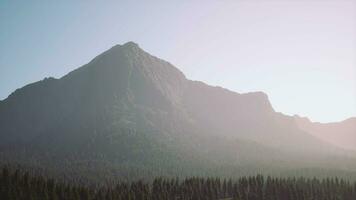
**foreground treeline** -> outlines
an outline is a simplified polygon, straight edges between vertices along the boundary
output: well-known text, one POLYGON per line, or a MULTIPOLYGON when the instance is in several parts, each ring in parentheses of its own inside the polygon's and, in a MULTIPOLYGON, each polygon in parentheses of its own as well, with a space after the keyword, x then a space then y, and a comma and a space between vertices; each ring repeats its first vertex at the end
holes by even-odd
POLYGON ((22 172, 18 170, 10 170, 6 167, 1 169, 0 178, 0 199, 9 200, 115 200, 201 200, 217 200, 221 199, 252 200, 356 200, 356 183, 352 183, 342 180, 336 178, 320 180, 316 179, 294 178, 275 178, 259 176, 243 177, 237 180, 222 180, 218 178, 188 178, 183 180, 158 178, 151 183, 140 181, 129 183, 118 183, 111 186, 102 187, 84 186, 86 184, 71 184, 60 182, 37 175, 31 175, 26 172, 22 172))

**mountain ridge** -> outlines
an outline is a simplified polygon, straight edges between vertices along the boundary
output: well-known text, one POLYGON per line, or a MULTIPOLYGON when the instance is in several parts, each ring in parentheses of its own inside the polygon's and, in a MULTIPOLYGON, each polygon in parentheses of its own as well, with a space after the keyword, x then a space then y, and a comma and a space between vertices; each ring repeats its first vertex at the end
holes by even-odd
POLYGON ((319 138, 339 147, 356 151, 356 117, 352 117, 342 121, 338 122, 323 123, 317 122, 313 122, 306 117, 301 117, 296 115, 294 118, 298 126, 303 130, 319 138))

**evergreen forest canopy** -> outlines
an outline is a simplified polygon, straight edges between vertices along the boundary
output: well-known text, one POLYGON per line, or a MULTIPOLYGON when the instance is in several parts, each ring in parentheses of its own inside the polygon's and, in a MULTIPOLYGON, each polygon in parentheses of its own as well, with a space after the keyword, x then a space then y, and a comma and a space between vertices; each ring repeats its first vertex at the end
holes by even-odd
POLYGON ((352 183, 338 178, 316 179, 307 179, 302 177, 296 178, 280 178, 266 177, 259 175, 255 176, 243 177, 236 179, 204 178, 192 177, 193 178, 177 179, 157 178, 150 182, 139 181, 129 182, 117 182, 104 187, 90 186, 80 183, 75 184, 59 182, 42 176, 32 174, 18 170, 13 170, 3 167, 0 174, 0 199, 13 200, 178 200, 268 200, 352 200, 356 199, 356 182, 352 183))

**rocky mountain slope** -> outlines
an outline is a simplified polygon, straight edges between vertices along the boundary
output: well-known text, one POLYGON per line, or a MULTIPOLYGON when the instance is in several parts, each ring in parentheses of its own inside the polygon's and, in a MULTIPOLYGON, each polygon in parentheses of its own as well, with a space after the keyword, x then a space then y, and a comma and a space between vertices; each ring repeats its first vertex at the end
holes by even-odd
POLYGON ((169 63, 151 55, 139 48, 137 44, 131 42, 115 46, 95 58, 87 64, 71 72, 60 79, 48 78, 17 90, 6 99, 0 102, 0 155, 3 162, 17 162, 32 166, 39 166, 58 170, 70 168, 73 173, 86 171, 92 174, 110 171, 121 176, 133 176, 132 171, 139 176, 168 174, 172 175, 228 173, 246 170, 252 173, 265 170, 297 168, 327 168, 347 170, 356 170, 355 159, 345 151, 327 143, 298 127, 293 117, 283 115, 274 111, 266 94, 259 92, 240 94, 223 88, 210 86, 203 83, 186 79, 183 73, 169 63))

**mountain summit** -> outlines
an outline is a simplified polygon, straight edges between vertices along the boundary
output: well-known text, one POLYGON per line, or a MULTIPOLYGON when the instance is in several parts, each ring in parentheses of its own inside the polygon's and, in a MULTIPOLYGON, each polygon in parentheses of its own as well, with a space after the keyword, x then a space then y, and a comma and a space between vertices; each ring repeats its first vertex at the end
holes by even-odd
POLYGON ((132 169, 143 173, 177 175, 214 173, 216 169, 249 169, 251 173, 264 168, 273 169, 276 162, 283 162, 286 169, 298 166, 309 167, 324 167, 325 163, 334 168, 350 166, 344 163, 338 163, 328 160, 329 155, 343 158, 344 151, 332 146, 301 130, 296 124, 293 117, 283 115, 274 111, 266 94, 259 92, 241 94, 219 87, 213 87, 201 82, 188 80, 181 71, 169 63, 145 52, 135 43, 129 42, 123 45, 117 45, 101 54, 85 65, 71 72, 60 79, 48 78, 17 90, 6 99, 0 102, 0 154, 5 160, 32 165, 38 165, 65 170, 95 171, 104 174, 115 171, 116 175, 127 176, 132 169))

